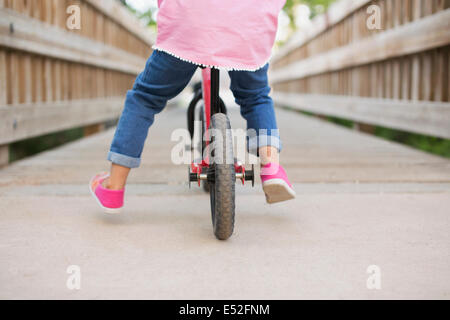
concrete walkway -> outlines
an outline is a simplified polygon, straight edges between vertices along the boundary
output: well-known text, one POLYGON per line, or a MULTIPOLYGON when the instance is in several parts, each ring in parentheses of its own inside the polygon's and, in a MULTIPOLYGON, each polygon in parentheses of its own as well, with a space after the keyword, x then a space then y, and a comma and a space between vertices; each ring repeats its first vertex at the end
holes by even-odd
MULTIPOLYGON (((0 171, 0 299, 28 298, 89 299, 131 298, 160 299, 286 299, 320 298, 343 299, 450 298, 450 161, 284 110, 277 111, 285 148, 282 159, 299 195, 295 201, 272 206, 266 205, 260 187, 238 187, 235 236, 227 242, 216 241, 212 233, 208 196, 198 189, 189 190, 186 184, 187 167, 171 165, 170 150, 177 143, 169 141, 172 129, 185 127, 185 111, 175 107, 165 110, 151 130, 141 169, 133 171, 127 191, 127 211, 121 216, 104 216, 88 192, 87 182, 94 173, 108 168, 104 159, 114 131, 105 132, 16 163, 0 171), (65 284, 69 276, 66 271, 70 265, 78 265, 81 271, 81 290, 69 290, 65 284), (369 265, 377 265, 381 271, 381 290, 369 290, 366 285, 369 265)), ((237 109, 232 109, 233 126, 243 126, 237 109)))

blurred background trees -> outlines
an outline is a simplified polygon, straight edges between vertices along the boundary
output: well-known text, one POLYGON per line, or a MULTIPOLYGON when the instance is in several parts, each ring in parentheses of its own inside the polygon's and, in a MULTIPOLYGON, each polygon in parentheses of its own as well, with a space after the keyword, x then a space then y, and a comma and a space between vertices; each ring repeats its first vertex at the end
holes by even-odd
POLYGON ((292 28, 297 29, 296 20, 298 17, 297 10, 302 4, 308 7, 310 11, 309 18, 312 19, 317 15, 325 12, 326 10, 335 0, 287 0, 285 6, 283 10, 287 15, 289 17, 292 28))

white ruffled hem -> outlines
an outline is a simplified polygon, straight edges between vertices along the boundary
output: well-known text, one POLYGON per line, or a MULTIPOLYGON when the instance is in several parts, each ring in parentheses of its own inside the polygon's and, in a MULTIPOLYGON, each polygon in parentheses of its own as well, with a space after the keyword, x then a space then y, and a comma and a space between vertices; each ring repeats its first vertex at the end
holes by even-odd
POLYGON ((271 57, 259 67, 255 68, 237 67, 222 66, 214 65, 207 65, 195 62, 181 57, 163 48, 153 45, 151 49, 163 52, 164 52, 183 61, 197 65, 201 67, 208 68, 214 68, 219 70, 232 71, 245 71, 254 72, 264 67, 270 61, 271 57))

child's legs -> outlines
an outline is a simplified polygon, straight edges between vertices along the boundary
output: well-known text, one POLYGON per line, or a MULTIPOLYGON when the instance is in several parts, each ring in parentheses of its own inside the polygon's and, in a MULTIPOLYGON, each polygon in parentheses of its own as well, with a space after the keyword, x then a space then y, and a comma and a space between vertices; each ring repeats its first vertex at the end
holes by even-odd
POLYGON ((278 154, 282 148, 275 114, 273 101, 269 95, 271 89, 269 86, 267 73, 269 64, 254 72, 244 71, 233 71, 229 72, 231 80, 231 88, 237 103, 241 108, 241 114, 247 121, 247 129, 249 129, 248 146, 249 151, 253 154, 259 155, 263 164, 271 162, 278 162, 278 154))
POLYGON ((124 184, 130 168, 135 168, 139 167, 144 144, 148 133, 149 127, 153 124, 155 115, 161 112, 166 105, 168 100, 174 98, 184 89, 191 79, 197 68, 194 64, 190 64, 165 53, 155 50, 149 59, 143 72, 138 76, 132 89, 127 94, 124 109, 120 118, 111 147, 108 158, 113 164, 110 181, 117 183, 123 181, 124 184))

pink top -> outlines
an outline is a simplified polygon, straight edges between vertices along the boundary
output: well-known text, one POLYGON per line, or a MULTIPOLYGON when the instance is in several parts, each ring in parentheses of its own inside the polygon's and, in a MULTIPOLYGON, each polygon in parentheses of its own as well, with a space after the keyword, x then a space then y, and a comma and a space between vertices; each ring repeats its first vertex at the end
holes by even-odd
POLYGON ((159 10, 157 19, 158 23, 158 35, 154 49, 164 51, 179 58, 199 65, 229 70, 243 70, 254 71, 264 66, 270 58, 277 30, 278 14, 287 0, 158 0, 159 10))

